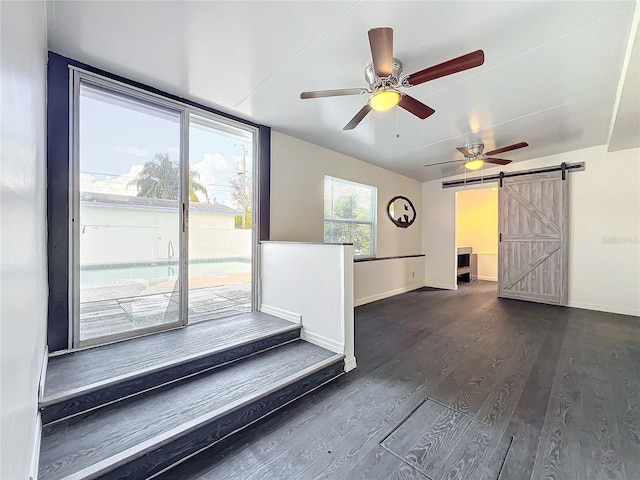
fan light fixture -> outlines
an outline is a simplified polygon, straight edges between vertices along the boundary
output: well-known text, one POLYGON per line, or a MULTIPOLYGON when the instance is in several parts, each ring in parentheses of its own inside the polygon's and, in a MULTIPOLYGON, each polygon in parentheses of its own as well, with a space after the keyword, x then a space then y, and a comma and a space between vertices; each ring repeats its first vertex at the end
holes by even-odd
POLYGON ((469 161, 465 163, 465 168, 469 170, 476 170, 480 169, 483 165, 484 164, 484 160, 480 159, 474 159, 476 160, 469 161))
POLYGON ((371 108, 377 111, 384 111, 388 110, 392 108, 398 104, 401 98, 401 94, 397 90, 391 89, 381 90, 377 92, 371 96, 368 102, 371 108))

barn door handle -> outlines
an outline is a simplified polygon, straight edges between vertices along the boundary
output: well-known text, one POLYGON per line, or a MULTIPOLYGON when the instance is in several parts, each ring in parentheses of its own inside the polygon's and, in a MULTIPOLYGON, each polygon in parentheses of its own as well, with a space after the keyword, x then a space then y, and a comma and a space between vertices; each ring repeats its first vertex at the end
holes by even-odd
POLYGON ((499 233, 499 242, 502 242, 502 233, 499 233))

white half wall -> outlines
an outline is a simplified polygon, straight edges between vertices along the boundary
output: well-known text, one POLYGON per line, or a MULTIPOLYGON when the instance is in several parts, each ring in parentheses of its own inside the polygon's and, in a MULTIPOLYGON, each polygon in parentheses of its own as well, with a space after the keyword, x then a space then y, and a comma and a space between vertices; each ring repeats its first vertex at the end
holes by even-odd
MULTIPOLYGON (((604 145, 535 160, 516 163, 503 167, 503 171, 524 170, 563 163, 586 162, 586 171, 569 173, 570 208, 569 285, 569 305, 574 307, 640 316, 640 149, 636 148, 608 153, 604 145)), ((447 283, 455 283, 455 192, 457 188, 442 189, 442 179, 423 183, 423 250, 427 253, 425 283, 429 286, 447 288, 447 283)))
POLYGON ((0 479, 28 479, 37 463, 38 425, 38 385, 45 353, 47 302, 46 209, 46 68, 47 56, 44 2, 0 2, 0 92, 1 97, 0 158, 0 422, 0 479))
MULTIPOLYGON (((377 257, 390 257, 425 253, 422 249, 422 184, 415 180, 325 148, 272 131, 271 148, 271 218, 270 225, 271 241, 323 242, 324 236, 323 188, 324 176, 328 175, 377 187, 377 257), (398 228, 389 219, 386 212, 387 203, 397 194, 411 199, 418 213, 415 223, 407 228, 398 228)), ((424 266, 424 256, 416 259, 358 262, 354 264, 355 301, 358 305, 423 286, 424 266), (415 271, 415 277, 410 273, 415 271)))
POLYGON ((345 355, 345 370, 349 371, 357 366, 354 351, 353 272, 353 245, 289 242, 262 242, 260 246, 261 277, 260 282, 260 311, 297 323, 302 325, 301 338, 331 351, 345 355))

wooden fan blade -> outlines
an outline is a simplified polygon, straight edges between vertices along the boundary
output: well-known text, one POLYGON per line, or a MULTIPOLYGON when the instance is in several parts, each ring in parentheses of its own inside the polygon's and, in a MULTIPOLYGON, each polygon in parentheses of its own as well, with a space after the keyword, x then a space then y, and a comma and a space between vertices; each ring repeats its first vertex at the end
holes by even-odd
POLYGON ((483 160, 487 163, 490 163, 495 164, 504 165, 508 164, 512 162, 512 160, 501 159, 497 158, 486 158, 483 160))
POLYGON ((390 76, 393 72, 393 28, 385 27, 370 29, 368 33, 374 69, 377 76, 382 78, 390 76))
POLYGON ((414 86, 432 80, 482 65, 484 62, 484 53, 481 49, 476 51, 428 68, 407 76, 403 80, 403 84, 408 82, 409 86, 414 86))
POLYGON ((464 160, 451 160, 453 161, 437 162, 439 163, 428 164, 424 165, 424 167, 428 167, 433 166, 447 164, 451 163, 455 163, 463 161, 466 161, 464 160))
POLYGON ((435 113, 435 110, 412 97, 408 95, 403 95, 398 105, 409 112, 422 119, 424 119, 430 116, 435 113))
POLYGON ((369 92, 363 88, 352 88, 350 89, 338 89, 328 90, 301 92, 300 96, 301 99, 317 98, 338 96, 355 95, 361 95, 369 92))
POLYGON ((351 120, 348 124, 343 127, 343 130, 350 130, 356 127, 366 116, 371 110, 370 104, 366 104, 351 120))
POLYGON ((485 152, 486 156, 490 156, 510 151, 528 146, 528 143, 524 142, 520 142, 509 146, 493 150, 489 152, 485 152))
POLYGON ((472 156, 474 154, 466 147, 459 147, 456 149, 460 152, 466 157, 472 156))
POLYGON ((452 171, 451 175, 456 175, 454 174, 460 173, 464 170, 466 162, 460 165, 453 171, 452 171))

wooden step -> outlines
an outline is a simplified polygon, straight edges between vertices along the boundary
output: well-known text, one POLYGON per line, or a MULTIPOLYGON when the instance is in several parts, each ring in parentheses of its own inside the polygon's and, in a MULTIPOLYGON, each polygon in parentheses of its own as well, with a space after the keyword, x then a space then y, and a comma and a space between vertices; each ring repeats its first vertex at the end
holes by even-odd
POLYGON ((178 461, 220 440, 342 374, 344 367, 343 355, 334 353, 300 339, 218 368, 171 383, 118 402, 45 426, 42 433, 39 479, 134 478, 147 478, 169 467, 178 461))
POLYGON ((228 363, 237 359, 299 338, 301 326, 260 312, 253 312, 223 319, 208 321, 183 328, 62 355, 49 357, 44 393, 40 405, 43 423, 47 424, 121 399, 171 381, 228 363))

